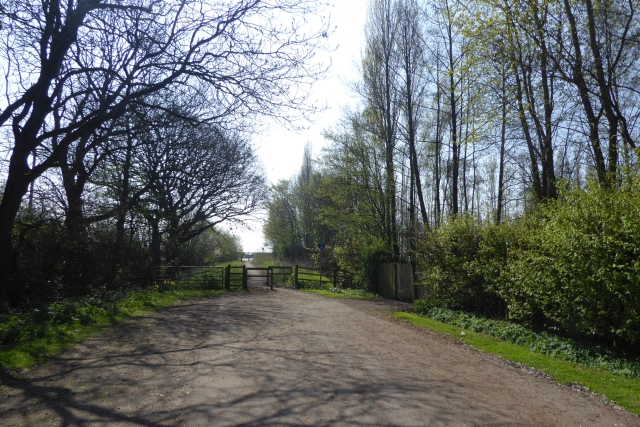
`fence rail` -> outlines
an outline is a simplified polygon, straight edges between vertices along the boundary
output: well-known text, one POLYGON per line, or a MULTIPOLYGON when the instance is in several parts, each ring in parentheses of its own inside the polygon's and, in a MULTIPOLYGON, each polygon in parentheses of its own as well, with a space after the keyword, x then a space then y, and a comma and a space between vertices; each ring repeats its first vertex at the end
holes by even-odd
POLYGON ((248 290, 248 278, 253 277, 264 277, 267 285, 273 288, 280 278, 287 277, 287 282, 293 274, 293 268, 289 266, 272 266, 260 268, 228 265, 224 267, 200 266, 165 266, 157 267, 154 272, 154 282, 159 289, 168 290, 173 286, 179 286, 183 289, 215 289, 223 287, 230 291, 232 286, 237 287, 241 286, 244 290, 248 290), (253 271, 266 272, 266 275, 251 275, 253 271))
POLYGON ((224 267, 200 266, 163 266, 155 268, 154 277, 154 282, 157 287, 162 290, 169 290, 174 286, 179 286, 184 289, 211 289, 222 288, 224 281, 224 267))
POLYGON ((294 272, 294 279, 293 283, 296 288, 313 287, 317 285, 322 286, 326 284, 331 284, 336 288, 338 285, 338 269, 328 270, 320 270, 320 269, 304 267, 297 265, 296 264, 294 272))

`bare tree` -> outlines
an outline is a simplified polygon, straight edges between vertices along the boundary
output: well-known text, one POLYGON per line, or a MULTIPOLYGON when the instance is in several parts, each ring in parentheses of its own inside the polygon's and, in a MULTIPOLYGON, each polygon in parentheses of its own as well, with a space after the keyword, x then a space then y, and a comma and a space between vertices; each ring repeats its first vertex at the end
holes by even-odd
POLYGON ((399 57, 400 96, 399 101, 403 114, 404 122, 400 129, 409 146, 410 167, 411 173, 410 205, 411 227, 415 228, 414 219, 415 213, 414 192, 417 193, 421 216, 424 227, 429 228, 429 222, 423 194, 421 177, 416 146, 419 135, 420 121, 422 117, 426 83, 424 73, 424 30, 421 24, 422 19, 420 6, 417 0, 399 0, 396 6, 396 10, 398 22, 397 50, 399 57))
POLYGON ((241 137, 222 130, 216 126, 203 124, 195 125, 188 121, 178 119, 171 127, 156 127, 143 137, 147 139, 135 155, 133 172, 138 187, 149 188, 148 192, 144 193, 137 208, 147 219, 152 229, 152 254, 157 265, 161 259, 160 246, 164 247, 164 263, 171 263, 177 258, 180 246, 222 222, 237 221, 263 205, 267 192, 263 174, 251 145, 241 137))
MULTIPOLYGON (((310 112, 303 105, 303 91, 290 91, 291 86, 308 84, 325 70, 312 62, 313 51, 328 34, 324 24, 317 31, 305 32, 303 15, 316 11, 318 6, 314 0, 238 0, 234 1, 138 0, 79 0, 75 2, 11 0, 0 3, 0 59, 3 67, 5 100, 0 113, 0 126, 11 129, 12 138, 9 142, 10 158, 6 182, 0 205, 0 298, 16 303, 9 283, 14 267, 12 228, 22 200, 32 181, 62 161, 73 143, 95 136, 97 130, 109 128, 125 113, 130 105, 147 103, 150 95, 166 89, 198 95, 211 106, 201 120, 252 114, 266 114, 283 120, 290 114, 310 112), (32 167, 28 161, 32 153, 45 145, 51 148, 32 167), (282 13, 301 18, 286 21, 277 17, 282 13)), ((163 103, 146 106, 163 110, 163 103)))
POLYGON ((385 149, 385 168, 386 180, 385 185, 387 241, 392 248, 395 258, 399 257, 398 234, 397 230, 396 183, 394 159, 394 152, 397 141, 399 106, 398 100, 397 57, 395 53, 398 21, 397 16, 394 12, 394 0, 370 0, 365 31, 365 46, 364 57, 362 61, 362 71, 363 79, 361 93, 364 97, 369 108, 371 127, 373 136, 383 141, 385 149))

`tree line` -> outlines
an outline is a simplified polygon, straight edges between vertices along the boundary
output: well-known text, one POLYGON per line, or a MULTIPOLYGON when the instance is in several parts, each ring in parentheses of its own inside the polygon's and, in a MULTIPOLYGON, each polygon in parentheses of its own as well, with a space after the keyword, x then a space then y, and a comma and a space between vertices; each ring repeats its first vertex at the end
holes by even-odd
POLYGON ((0 67, 2 71, 0 113, 1 144, 6 155, 0 166, 0 309, 4 311, 31 308, 61 298, 93 295, 147 284, 153 265, 204 262, 213 256, 241 252, 237 238, 221 230, 221 224, 233 225, 262 206, 266 196, 265 176, 249 142, 262 117, 290 123, 315 111, 307 105, 304 89, 327 70, 313 59, 314 50, 324 45, 329 30, 321 15, 322 4, 309 0, 162 1, 148 0, 80 0, 71 2, 0 1, 0 67))
POLYGON ((264 235, 279 255, 314 253, 314 242, 326 240, 334 263, 354 274, 356 284, 369 287, 375 279, 375 262, 383 260, 417 263, 418 278, 434 299, 447 306, 530 322, 569 334, 613 341, 636 342, 640 329, 633 319, 640 299, 636 270, 638 210, 624 212, 622 205, 632 206, 637 198, 637 155, 640 61, 640 24, 635 1, 553 0, 524 2, 505 0, 369 0, 358 80, 351 85, 360 103, 343 114, 341 121, 324 133, 327 145, 318 159, 303 161, 313 173, 278 183, 272 190, 264 235), (589 215, 588 209, 597 207, 606 210, 589 215))

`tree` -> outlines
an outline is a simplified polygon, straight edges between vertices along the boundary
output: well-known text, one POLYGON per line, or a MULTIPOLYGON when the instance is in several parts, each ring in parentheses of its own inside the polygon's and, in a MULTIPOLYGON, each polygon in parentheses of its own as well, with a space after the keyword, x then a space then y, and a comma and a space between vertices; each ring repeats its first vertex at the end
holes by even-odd
POLYGON ((394 0, 370 0, 365 31, 365 50, 362 62, 362 82, 361 93, 367 104, 368 128, 374 138, 378 138, 383 142, 385 149, 385 170, 386 178, 385 182, 386 220, 386 238, 392 248, 395 258, 399 257, 398 233, 397 229, 396 182, 394 160, 394 151, 396 146, 399 109, 398 103, 397 58, 395 52, 398 20, 394 10, 394 0))
POLYGON ((422 103, 426 87, 424 67, 424 31, 421 25, 421 17, 419 3, 415 0, 401 0, 397 2, 398 26, 397 48, 399 59, 400 97, 399 101, 404 118, 404 124, 400 129, 409 146, 409 158, 411 174, 410 197, 410 229, 415 229, 415 213, 414 190, 417 194, 421 216, 424 227, 429 228, 429 222, 422 189, 422 185, 416 145, 419 134, 419 124, 422 114, 422 103))
POLYGON ((3 64, 5 101, 0 116, 0 126, 11 129, 12 137, 8 147, 11 153, 6 182, 0 204, 0 299, 16 303, 11 281, 15 266, 12 227, 24 196, 33 181, 63 160, 72 144, 110 127, 126 113, 130 105, 141 105, 162 110, 163 103, 148 105, 149 96, 162 90, 178 91, 189 97, 198 97, 209 106, 201 120, 213 120, 250 114, 265 114, 284 120, 291 112, 308 112, 303 103, 304 95, 297 97, 291 95, 290 87, 308 83, 324 71, 322 67, 311 63, 313 51, 328 34, 323 24, 317 31, 303 32, 304 20, 293 20, 286 26, 275 14, 288 13, 294 18, 317 10, 317 2, 310 0, 250 0, 194 2, 183 0, 155 1, 134 1, 79 0, 75 2, 17 0, 0 3, 0 37, 3 41, 0 59, 3 64), (52 147, 32 166, 27 162, 32 153, 44 146, 52 147))
POLYGON ((555 52, 544 51, 556 64, 564 79, 574 85, 578 92, 588 124, 588 132, 599 180, 603 185, 610 186, 615 182, 619 157, 619 138, 635 149, 636 144, 629 127, 628 114, 634 110, 625 105, 629 96, 637 96, 638 92, 630 82, 638 77, 637 61, 639 49, 636 40, 640 30, 635 18, 635 11, 638 6, 635 1, 614 1, 601 4, 586 0, 574 2, 563 0, 562 4, 564 14, 558 16, 557 20, 566 20, 568 24, 568 33, 560 34, 557 40, 558 47, 555 52), (599 121, 603 115, 607 120, 607 139, 601 142, 599 121), (603 145, 607 150, 607 163, 603 151, 603 145))
POLYGON ((164 247, 164 263, 171 264, 178 258, 180 246, 220 223, 237 221, 261 207, 266 197, 266 188, 262 171, 250 143, 237 134, 222 130, 216 126, 203 124, 195 125, 188 121, 177 119, 177 123, 170 127, 155 128, 146 136, 147 140, 134 162, 137 166, 136 174, 141 186, 148 187, 148 191, 142 196, 139 209, 149 222, 153 231, 151 244, 155 265, 161 264, 160 247, 164 247))
POLYGON ((265 239, 268 245, 272 247, 273 252, 278 258, 283 259, 297 260, 303 254, 304 249, 299 231, 298 218, 298 213, 294 204, 294 196, 291 183, 287 180, 281 180, 271 188, 270 197, 268 204, 267 219, 263 228, 265 239))
POLYGON ((312 155, 312 147, 310 143, 305 144, 301 168, 293 186, 293 202, 297 210, 298 226, 301 236, 302 245, 306 248, 311 248, 317 242, 315 208, 315 176, 312 155))

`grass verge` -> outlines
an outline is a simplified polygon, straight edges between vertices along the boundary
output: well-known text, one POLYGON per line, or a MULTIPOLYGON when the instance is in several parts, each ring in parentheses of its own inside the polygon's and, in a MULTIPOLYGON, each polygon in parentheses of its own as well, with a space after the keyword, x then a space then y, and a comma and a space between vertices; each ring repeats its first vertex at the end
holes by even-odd
POLYGON ((68 303, 52 304, 45 313, 36 311, 27 314, 5 317, 0 324, 0 335, 3 343, 0 347, 0 366, 5 369, 28 369, 45 361, 50 357, 63 349, 126 319, 173 305, 183 300, 221 295, 222 290, 177 290, 159 292, 155 290, 148 290, 133 292, 123 299, 112 303, 105 308, 88 304, 68 303))
POLYGON ((575 363, 568 362, 537 353, 519 345, 506 342, 491 336, 433 320, 414 314, 403 312, 397 312, 393 314, 395 318, 407 320, 416 325, 454 336, 479 349, 499 356, 507 360, 523 364, 532 367, 545 373, 559 383, 566 385, 576 383, 585 387, 591 391, 602 395, 616 404, 640 416, 640 380, 617 374, 605 370, 591 368, 575 363))
POLYGON ((305 292, 314 293, 325 297, 332 298, 364 299, 376 299, 381 298, 377 295, 363 290, 355 289, 349 289, 331 288, 326 289, 303 289, 300 291, 305 292))

